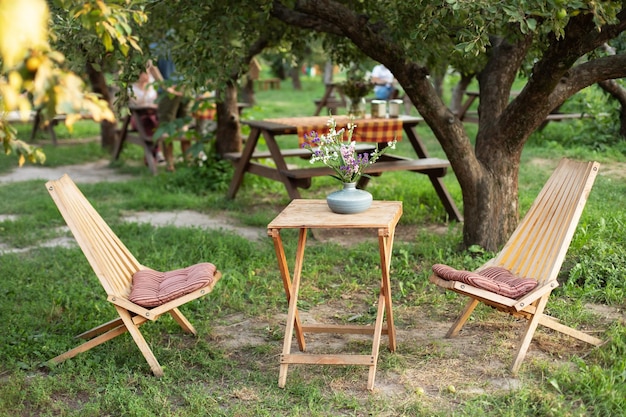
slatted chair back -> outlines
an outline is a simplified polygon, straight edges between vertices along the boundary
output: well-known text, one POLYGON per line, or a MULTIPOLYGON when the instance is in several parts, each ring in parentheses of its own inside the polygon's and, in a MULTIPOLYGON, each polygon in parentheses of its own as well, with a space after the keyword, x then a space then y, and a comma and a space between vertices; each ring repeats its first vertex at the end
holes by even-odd
POLYGON ((556 279, 573 236, 599 168, 599 162, 581 162, 562 159, 525 216, 504 247, 490 265, 502 266, 518 276, 536 279, 541 286, 556 279))
POLYGON ((59 179, 47 182, 46 186, 49 192, 79 245, 108 295, 127 298, 130 292, 132 277, 135 272, 143 268, 89 202, 67 174, 59 179))

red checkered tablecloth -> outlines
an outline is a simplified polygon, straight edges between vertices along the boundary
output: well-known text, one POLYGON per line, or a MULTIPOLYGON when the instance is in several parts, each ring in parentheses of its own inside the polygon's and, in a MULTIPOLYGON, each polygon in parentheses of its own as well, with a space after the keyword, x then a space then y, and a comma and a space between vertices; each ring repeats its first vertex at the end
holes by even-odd
MULTIPOLYGON (((375 118, 366 118, 353 120, 356 126, 353 132, 353 140, 359 142, 390 142, 395 139, 399 141, 402 137, 403 133, 403 122, 399 119, 375 118)), ((299 142, 303 143, 305 134, 309 135, 312 131, 316 131, 320 135, 328 133, 329 129, 328 122, 329 118, 325 116, 306 117, 281 119, 268 119, 268 121, 297 127, 299 142)), ((351 119, 347 116, 334 116, 336 123, 336 130, 338 131, 342 128, 346 128, 351 119)), ((347 140, 347 135, 346 133, 343 140, 347 140)))

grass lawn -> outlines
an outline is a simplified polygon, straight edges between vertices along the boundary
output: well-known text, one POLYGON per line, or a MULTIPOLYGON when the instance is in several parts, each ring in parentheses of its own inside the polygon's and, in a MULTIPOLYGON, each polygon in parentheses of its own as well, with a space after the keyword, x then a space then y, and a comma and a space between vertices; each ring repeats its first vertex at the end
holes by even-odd
MULTIPOLYGON (((218 174, 182 166, 173 174, 150 175, 138 146, 127 146, 113 170, 131 176, 130 181, 80 184, 80 188, 141 263, 162 271, 204 261, 214 262, 225 275, 212 293, 181 308, 199 332, 198 337, 186 336, 169 316, 140 328, 166 373, 156 379, 130 337, 126 334, 56 366, 45 361, 79 344, 73 336, 116 317, 81 250, 74 246, 45 246, 48 241, 68 235, 61 217, 40 180, 0 184, 0 416, 563 416, 610 416, 626 414, 626 280, 626 159, 617 146, 598 150, 584 145, 560 146, 561 137, 581 135, 587 120, 554 123, 532 137, 524 151, 520 175, 520 208, 526 211, 561 157, 599 160, 602 166, 560 274, 561 287, 554 291, 548 306, 550 314, 567 324, 590 332, 608 342, 596 349, 540 327, 517 377, 507 372, 522 324, 486 307, 479 307, 458 339, 442 337, 466 301, 427 282, 431 265, 440 262, 472 270, 494 255, 476 248, 460 251, 461 226, 445 222, 445 212, 427 178, 406 172, 389 173, 373 179, 368 187, 375 199, 402 200, 404 211, 398 229, 391 266, 392 292, 399 345, 396 353, 389 353, 383 338, 374 392, 366 391, 367 369, 355 366, 291 366, 284 390, 277 387, 279 364, 287 307, 272 242, 268 237, 254 242, 228 230, 206 230, 125 222, 122 217, 131 212, 193 210, 207 215, 226 216, 244 226, 263 229, 289 201, 281 183, 248 175, 234 200, 225 198, 231 169, 218 174)), ((324 322, 371 324, 375 315, 379 257, 376 239, 348 238, 339 241, 309 236, 299 304, 303 317, 324 322)), ((302 92, 283 81, 280 90, 257 91, 257 105, 244 111, 245 118, 311 115, 324 88, 318 80, 304 80, 302 92)), ((51 147, 44 136, 38 138, 52 167, 109 158, 91 138, 98 135, 98 126, 84 121, 73 133, 57 130, 61 146, 51 147)), ((368 354, 368 342, 360 337, 326 337, 311 335, 311 349, 337 350, 368 354)), ((314 178, 312 188, 302 191, 303 198, 322 198, 338 186, 332 178, 314 178)), ((432 156, 445 157, 429 129, 422 125, 417 130, 432 156)), ((293 268, 297 234, 282 232, 288 260, 293 268)), ((452 172, 443 179, 458 206, 462 208, 461 191, 452 172)), ((0 174, 16 167, 14 157, 0 157, 0 174)), ((399 152, 409 153, 408 143, 401 142, 399 152)), ((26 127, 19 133, 30 137, 26 127)))

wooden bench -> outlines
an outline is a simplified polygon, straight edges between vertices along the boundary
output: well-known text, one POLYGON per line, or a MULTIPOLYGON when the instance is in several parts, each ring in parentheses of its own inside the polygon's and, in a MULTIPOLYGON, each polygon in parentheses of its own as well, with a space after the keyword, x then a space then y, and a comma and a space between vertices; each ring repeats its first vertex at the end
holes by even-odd
POLYGON ((138 119, 142 111, 156 111, 155 107, 139 108, 131 109, 131 114, 127 115, 123 120, 121 129, 119 131, 119 137, 113 152, 112 159, 117 162, 125 144, 130 143, 140 146, 143 149, 145 161, 153 175, 157 175, 158 171, 156 158, 154 156, 158 144, 145 130, 141 123, 137 123, 136 129, 132 126, 131 121, 132 115, 136 114, 138 119))
MULTIPOLYGON (((367 174, 381 174, 385 172, 400 171, 409 171, 427 173, 440 177, 445 176, 450 165, 448 161, 436 158, 410 159, 397 156, 386 155, 389 159, 386 161, 381 160, 367 167, 364 172, 367 174)), ((319 176, 331 175, 335 172, 331 168, 325 167, 308 168, 304 169, 293 169, 282 171, 285 176, 296 179, 308 178, 319 176)))
MULTIPOLYGON (((285 149, 281 150, 281 154, 284 158, 291 157, 297 157, 305 159, 310 159, 311 153, 308 149, 300 148, 293 148, 289 149, 285 149)), ((272 158, 272 155, 270 151, 255 151, 249 159, 259 159, 272 158)), ((360 153, 366 152, 370 153, 375 150, 375 146, 368 144, 356 144, 356 150, 360 153)), ((231 152, 223 155, 223 158, 231 161, 238 162, 242 155, 242 152, 231 152)))
MULTIPOLYGON (((447 170, 450 166, 449 161, 436 158, 425 158, 416 160, 397 156, 385 155, 386 160, 380 160, 374 164, 367 167, 364 172, 370 176, 380 176, 383 172, 404 171, 410 171, 438 177, 442 177, 446 175, 447 170)), ((293 180, 297 186, 305 189, 311 187, 311 179, 314 177, 333 175, 334 171, 328 167, 323 166, 321 167, 284 170, 279 171, 285 176, 293 180)), ((368 177, 364 176, 359 181, 358 186, 363 189, 369 181, 368 177)))
POLYGON ((329 114, 336 115, 338 112, 338 108, 342 107, 346 107, 346 104, 345 100, 338 99, 335 97, 331 97, 323 101, 322 99, 318 99, 314 100, 314 104, 321 109, 325 107, 328 109, 329 114))
POLYGON ((18 123, 23 123, 32 124, 32 128, 31 132, 30 141, 34 141, 37 132, 42 128, 49 134, 54 146, 58 145, 56 134, 54 129, 60 122, 65 122, 67 115, 61 114, 56 115, 50 120, 44 122, 41 116, 41 110, 31 111, 25 120, 19 112, 15 111, 8 112, 6 119, 8 122, 13 124, 18 123))
POLYGON ((270 78, 266 79, 262 79, 256 80, 259 89, 261 90, 276 89, 280 89, 280 85, 281 81, 280 78, 270 78))

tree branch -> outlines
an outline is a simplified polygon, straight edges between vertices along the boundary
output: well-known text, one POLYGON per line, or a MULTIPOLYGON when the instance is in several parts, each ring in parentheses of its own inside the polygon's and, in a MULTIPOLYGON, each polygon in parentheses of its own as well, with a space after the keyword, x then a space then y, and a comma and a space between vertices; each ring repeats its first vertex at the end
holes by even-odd
POLYGON ((342 34, 341 30, 334 25, 308 13, 299 12, 289 8, 284 5, 279 1, 274 1, 272 9, 270 13, 271 16, 289 25, 300 27, 306 29, 312 29, 316 31, 332 34, 340 36, 342 34))

